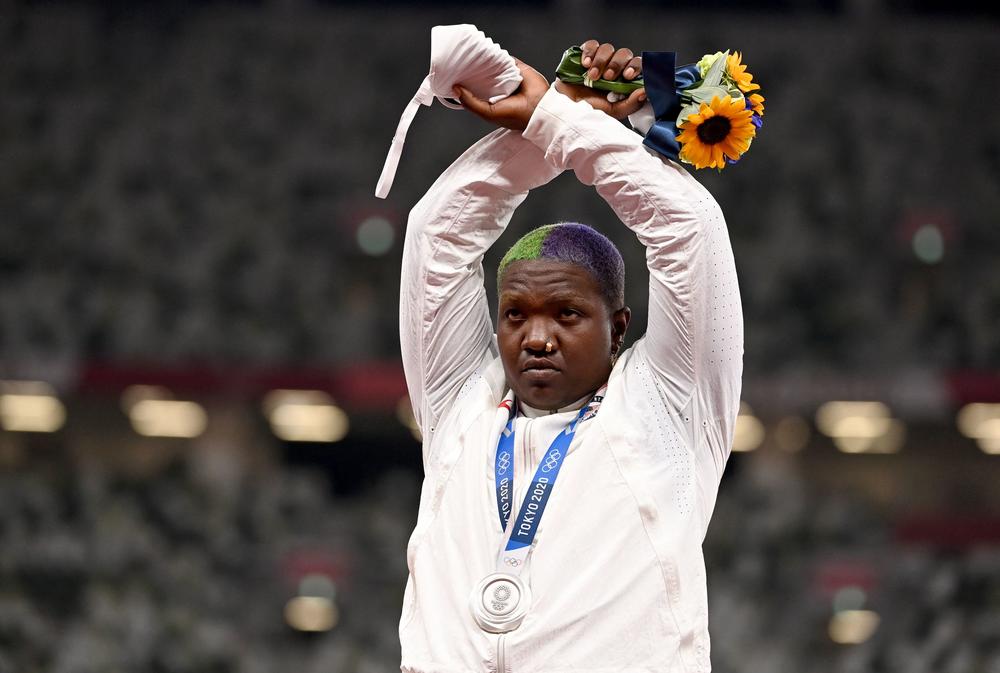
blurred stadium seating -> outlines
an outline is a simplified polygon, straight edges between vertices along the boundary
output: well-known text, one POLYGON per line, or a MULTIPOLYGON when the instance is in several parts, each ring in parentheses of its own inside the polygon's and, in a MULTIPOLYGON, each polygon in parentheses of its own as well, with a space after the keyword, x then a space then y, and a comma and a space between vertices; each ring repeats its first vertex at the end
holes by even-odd
MULTIPOLYGON (((0 381, 0 583, 0 673, 371 672, 398 668, 396 627, 420 476, 419 447, 408 426, 395 326, 400 242, 407 209, 456 156, 486 129, 479 120, 437 106, 419 113, 390 200, 379 203, 371 196, 396 120, 426 70, 429 28, 437 23, 472 22, 529 62, 551 70, 563 48, 593 33, 641 49, 675 49, 684 62, 723 47, 739 48, 768 96, 764 129, 744 161, 722 174, 701 174, 727 213, 741 280, 747 328, 744 423, 724 484, 706 544, 715 670, 720 673, 1000 673, 1000 455, 1000 409, 964 405, 1000 402, 1000 227, 1000 89, 995 72, 996 18, 949 13, 943 3, 765 2, 763 11, 641 5, 620 11, 609 3, 581 2, 467 8, 401 2, 364 8, 344 3, 0 3, 0 381), (187 402, 188 438, 140 435, 135 385, 147 386, 143 399, 187 402), (320 432, 304 443, 281 435, 267 393, 285 388, 315 391, 301 403, 320 432), (851 416, 854 436, 815 414, 837 400, 879 400, 889 406, 851 416)), ((538 223, 575 219, 598 226, 621 246, 631 274, 627 292, 642 333, 646 290, 642 250, 602 203, 565 175, 526 201, 498 249, 538 223)))

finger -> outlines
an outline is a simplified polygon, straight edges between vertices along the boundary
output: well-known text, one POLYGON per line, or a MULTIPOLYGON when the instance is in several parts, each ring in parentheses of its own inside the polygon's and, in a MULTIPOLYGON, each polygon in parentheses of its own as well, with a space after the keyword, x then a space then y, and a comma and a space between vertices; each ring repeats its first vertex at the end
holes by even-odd
POLYGON ((555 84, 556 90, 575 101, 585 101, 597 110, 605 112, 610 112, 611 104, 607 99, 605 92, 581 85, 569 84, 557 79, 555 84))
POLYGON ((611 104, 611 108, 607 113, 617 119, 623 119, 629 115, 639 110, 646 103, 646 96, 645 89, 641 88, 631 93, 627 99, 611 104))
POLYGON ((632 51, 627 48, 620 48, 612 56, 603 72, 603 79, 612 81, 618 78, 627 63, 632 59, 633 55, 632 51))
POLYGON ((481 99, 476 96, 472 92, 460 85, 455 85, 453 89, 455 96, 462 104, 466 109, 483 118, 491 121, 495 115, 493 113, 493 105, 487 101, 481 99))
POLYGON ((525 89, 536 89, 540 87, 548 88, 548 80, 535 68, 515 57, 515 63, 519 70, 522 77, 522 87, 525 89))
POLYGON ((590 66, 594 55, 601 44, 595 39, 591 39, 584 42, 581 46, 581 64, 585 67, 590 66))
POLYGON ((627 80, 633 80, 641 76, 642 72, 642 58, 639 56, 634 56, 626 65, 622 73, 623 77, 627 80))
POLYGON ((588 77, 592 80, 600 79, 602 74, 615 51, 614 46, 608 43, 604 43, 599 46, 593 58, 591 67, 588 73, 588 77))

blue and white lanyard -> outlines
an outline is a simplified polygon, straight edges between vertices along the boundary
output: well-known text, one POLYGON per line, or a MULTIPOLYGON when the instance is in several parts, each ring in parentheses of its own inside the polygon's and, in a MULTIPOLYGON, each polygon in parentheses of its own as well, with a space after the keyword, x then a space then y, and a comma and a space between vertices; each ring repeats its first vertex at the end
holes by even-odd
MULTIPOLYGON (((541 519, 578 425, 591 409, 599 405, 603 398, 603 388, 584 406, 573 420, 555 438, 539 463, 527 493, 497 563, 516 568, 523 563, 537 532, 541 519)), ((496 497, 501 528, 507 531, 512 506, 514 482, 514 425, 516 400, 511 406, 509 419, 499 438, 495 460, 495 481, 496 497)))

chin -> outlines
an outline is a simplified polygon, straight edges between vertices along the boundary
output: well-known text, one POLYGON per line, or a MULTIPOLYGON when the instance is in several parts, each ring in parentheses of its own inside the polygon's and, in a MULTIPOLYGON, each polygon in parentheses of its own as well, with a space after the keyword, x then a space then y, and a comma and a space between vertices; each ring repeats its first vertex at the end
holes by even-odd
POLYGON ((577 401, 584 393, 568 398, 566 392, 545 386, 522 385, 514 389, 517 397, 527 405, 536 409, 548 411, 556 410, 577 401))

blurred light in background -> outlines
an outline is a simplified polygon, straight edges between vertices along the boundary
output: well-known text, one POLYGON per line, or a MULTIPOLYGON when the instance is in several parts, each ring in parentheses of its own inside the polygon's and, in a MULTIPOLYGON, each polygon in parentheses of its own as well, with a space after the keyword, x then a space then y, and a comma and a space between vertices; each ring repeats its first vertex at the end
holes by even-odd
POLYGON ((340 441, 347 435, 349 428, 349 420, 347 414, 340 408, 334 404, 332 399, 326 392, 314 390, 275 390, 268 393, 263 402, 264 412, 268 418, 273 432, 278 438, 287 441, 332 443, 340 441))
POLYGON ((833 596, 832 603, 834 612, 839 612, 851 610, 859 610, 864 607, 867 596, 866 592, 860 587, 855 585, 851 585, 840 588, 833 596))
POLYGON ((335 584, 329 576, 322 573, 309 573, 300 578, 297 596, 288 601, 284 611, 286 622, 293 628, 300 631, 313 632, 328 631, 335 627, 339 619, 339 612, 334 602, 335 596, 335 584))
POLYGON ((392 248, 395 238, 395 229, 387 218, 380 216, 372 216, 363 220, 359 225, 356 232, 357 244, 364 253, 373 256, 381 256, 385 254, 392 248))
POLYGON ((121 407, 125 414, 131 414, 132 408, 138 403, 145 400, 173 400, 174 396, 171 391, 164 387, 151 385, 130 385, 122 392, 121 399, 121 407))
POLYGON ((422 442, 422 436, 414 415, 411 402, 409 396, 404 396, 399 401, 396 408, 396 415, 398 419, 404 427, 408 428, 415 439, 422 442))
POLYGON ((737 452, 744 452, 756 450, 763 441, 765 433, 763 425, 759 419, 754 416, 752 410, 748 404, 741 402, 740 411, 735 423, 732 451, 737 452))
POLYGON ((289 600, 285 607, 284 614, 287 624, 297 630, 307 632, 318 632, 329 631, 335 627, 339 619, 339 612, 331 599, 325 597, 311 596, 297 596, 289 600))
POLYGON ((303 576, 299 582, 298 593, 301 596, 325 597, 331 600, 335 599, 335 585, 331 578, 327 575, 322 573, 311 573, 303 576))
POLYGON ((913 252, 920 261, 926 264, 936 264, 940 262, 944 255, 945 246, 943 234, 936 224, 925 224, 917 229, 914 233, 911 242, 913 252))
POLYGON ((847 434, 833 438, 838 449, 846 453, 856 453, 889 454, 899 452, 906 438, 906 429, 904 424, 896 419, 890 419, 886 426, 877 426, 882 431, 877 434, 863 434, 866 429, 862 423, 858 434, 847 434))
POLYGON ((807 446, 812 433, 808 422, 803 418, 796 416, 789 416, 779 420, 774 429, 773 435, 776 446, 783 451, 792 452, 798 452, 807 446))
POLYGON ((869 610, 844 610, 834 614, 830 620, 829 629, 829 636, 835 643, 851 645, 863 643, 869 639, 878 628, 880 621, 878 614, 869 610))
POLYGON ((141 399, 131 406, 128 413, 131 425, 138 434, 150 437, 193 438, 201 435, 207 427, 207 414, 200 404, 190 401, 163 399, 141 399))
POLYGON ((900 421, 891 417, 889 408, 881 402, 869 401, 831 401, 822 405, 817 412, 816 419, 817 425, 822 432, 833 439, 838 449, 846 453, 895 453, 901 448, 906 436, 905 425, 900 421))
POLYGON ((965 436, 976 440, 983 452, 993 455, 1000 455, 1000 404, 972 403, 963 407, 960 411, 957 418, 957 425, 960 432, 965 436))
POLYGON ((874 426, 887 427, 890 416, 890 412, 887 406, 881 402, 863 401, 832 401, 824 404, 819 408, 816 414, 817 425, 821 432, 831 437, 843 436, 847 430, 854 431, 859 425, 859 420, 862 425, 865 421, 869 421, 868 431, 872 433, 874 426))
POLYGON ((63 426, 66 416, 65 407, 56 396, 54 388, 47 383, 34 381, 2 381, 0 385, 0 424, 5 430, 19 432, 38 432, 49 433, 57 431, 63 426))

